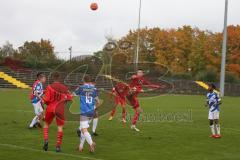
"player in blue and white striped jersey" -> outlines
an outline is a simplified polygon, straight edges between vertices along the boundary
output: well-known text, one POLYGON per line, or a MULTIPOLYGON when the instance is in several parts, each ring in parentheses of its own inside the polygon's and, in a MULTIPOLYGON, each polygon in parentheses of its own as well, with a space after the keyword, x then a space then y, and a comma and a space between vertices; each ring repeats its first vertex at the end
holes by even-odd
POLYGON ((210 107, 209 108, 209 112, 208 117, 210 124, 211 133, 212 133, 211 137, 214 138, 219 138, 221 137, 220 130, 219 117, 220 109, 219 107, 221 103, 221 99, 218 94, 213 91, 217 88, 216 87, 214 84, 210 84, 208 89, 209 91, 209 93, 207 93, 207 102, 206 106, 210 107))
POLYGON ((46 76, 42 73, 38 73, 37 75, 37 79, 34 83, 32 87, 32 89, 30 95, 30 100, 34 108, 35 117, 33 119, 30 125, 29 124, 29 128, 33 128, 36 125, 38 125, 39 128, 40 126, 41 128, 40 121, 43 117, 43 108, 41 100, 42 100, 43 92, 43 83, 47 82, 46 81, 46 76))

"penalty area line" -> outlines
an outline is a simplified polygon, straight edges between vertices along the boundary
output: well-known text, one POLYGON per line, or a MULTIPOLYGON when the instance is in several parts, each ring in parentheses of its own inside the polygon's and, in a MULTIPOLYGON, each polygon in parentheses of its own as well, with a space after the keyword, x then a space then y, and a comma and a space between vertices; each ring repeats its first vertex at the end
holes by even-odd
POLYGON ((6 144, 0 143, 0 146, 6 147, 19 149, 23 150, 27 150, 30 151, 43 153, 59 156, 63 156, 76 158, 80 158, 92 160, 102 160, 104 159, 99 159, 90 157, 82 156, 73 154, 65 153, 57 153, 53 151, 45 151, 37 149, 29 148, 15 145, 11 144, 6 144))

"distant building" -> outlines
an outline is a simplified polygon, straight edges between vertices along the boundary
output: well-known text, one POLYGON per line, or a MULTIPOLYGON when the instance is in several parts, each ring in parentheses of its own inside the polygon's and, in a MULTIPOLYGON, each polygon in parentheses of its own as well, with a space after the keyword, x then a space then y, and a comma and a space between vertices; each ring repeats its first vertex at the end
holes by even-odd
POLYGON ((81 61, 87 58, 89 58, 93 56, 94 55, 82 55, 74 57, 73 56, 72 60, 81 61))

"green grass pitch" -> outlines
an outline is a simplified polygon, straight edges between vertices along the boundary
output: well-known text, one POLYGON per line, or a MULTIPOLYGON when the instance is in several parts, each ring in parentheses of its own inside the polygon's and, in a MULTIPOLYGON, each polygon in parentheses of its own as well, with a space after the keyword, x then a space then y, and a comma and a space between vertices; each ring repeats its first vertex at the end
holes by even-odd
MULTIPOLYGON (((240 122, 239 118, 240 112, 240 97, 224 97, 221 109, 221 123, 222 139, 213 139, 209 138, 210 132, 207 118, 208 110, 204 106, 205 96, 168 95, 152 98, 141 98, 141 105, 144 111, 142 120, 137 124, 141 130, 140 134, 130 130, 130 121, 125 125, 120 122, 118 117, 111 122, 107 121, 108 115, 102 116, 100 119, 98 129, 99 136, 94 138, 97 144, 96 152, 93 154, 88 153, 87 144, 84 153, 79 153, 76 149, 79 143, 79 139, 76 134, 76 129, 80 123, 76 122, 67 122, 64 129, 64 135, 62 149, 63 153, 55 153, 55 142, 56 128, 55 123, 51 126, 50 133, 50 146, 48 152, 42 152, 42 131, 36 129, 32 130, 26 129, 33 116, 33 109, 28 99, 28 91, 20 90, 8 90, 0 89, 0 160, 66 160, 85 159, 96 160, 100 159, 105 160, 130 160, 134 159, 139 160, 240 160, 240 122), (177 115, 174 120, 172 115, 177 115), (158 119, 162 115, 162 119, 158 119), (156 115, 158 116, 156 121, 156 115)), ((132 110, 128 107, 129 114, 132 114, 132 110)), ((120 114, 120 109, 117 113, 120 114)))

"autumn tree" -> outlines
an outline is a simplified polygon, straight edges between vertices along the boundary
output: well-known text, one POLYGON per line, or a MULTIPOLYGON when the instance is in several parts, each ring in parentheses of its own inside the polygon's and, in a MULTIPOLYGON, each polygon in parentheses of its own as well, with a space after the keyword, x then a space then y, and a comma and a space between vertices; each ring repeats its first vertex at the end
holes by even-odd
MULTIPOLYGON (((190 26, 185 26, 175 29, 162 29, 157 27, 153 28, 143 28, 139 30, 130 30, 128 34, 120 39, 119 41, 129 41, 133 46, 124 51, 133 62, 134 55, 136 51, 138 31, 140 36, 140 40, 139 61, 157 62, 161 64, 165 65, 169 68, 172 73, 189 73, 193 76, 195 76, 200 72, 214 72, 218 74, 220 73, 221 58, 222 38, 222 33, 217 32, 213 32, 206 30, 201 30, 198 28, 193 28, 190 26)), ((238 25, 236 26, 228 26, 228 39, 227 62, 227 72, 240 77, 240 26, 238 25)))
POLYGON ((227 54, 227 68, 226 70, 231 73, 238 76, 240 79, 240 26, 238 25, 236 26, 229 26, 228 29, 228 37, 227 54))
POLYGON ((31 60, 29 59, 36 61, 50 61, 54 59, 56 59, 56 57, 54 53, 54 48, 50 40, 45 40, 41 39, 40 42, 32 41, 30 42, 26 41, 23 45, 18 48, 19 52, 18 56, 16 57, 22 60, 31 60))

